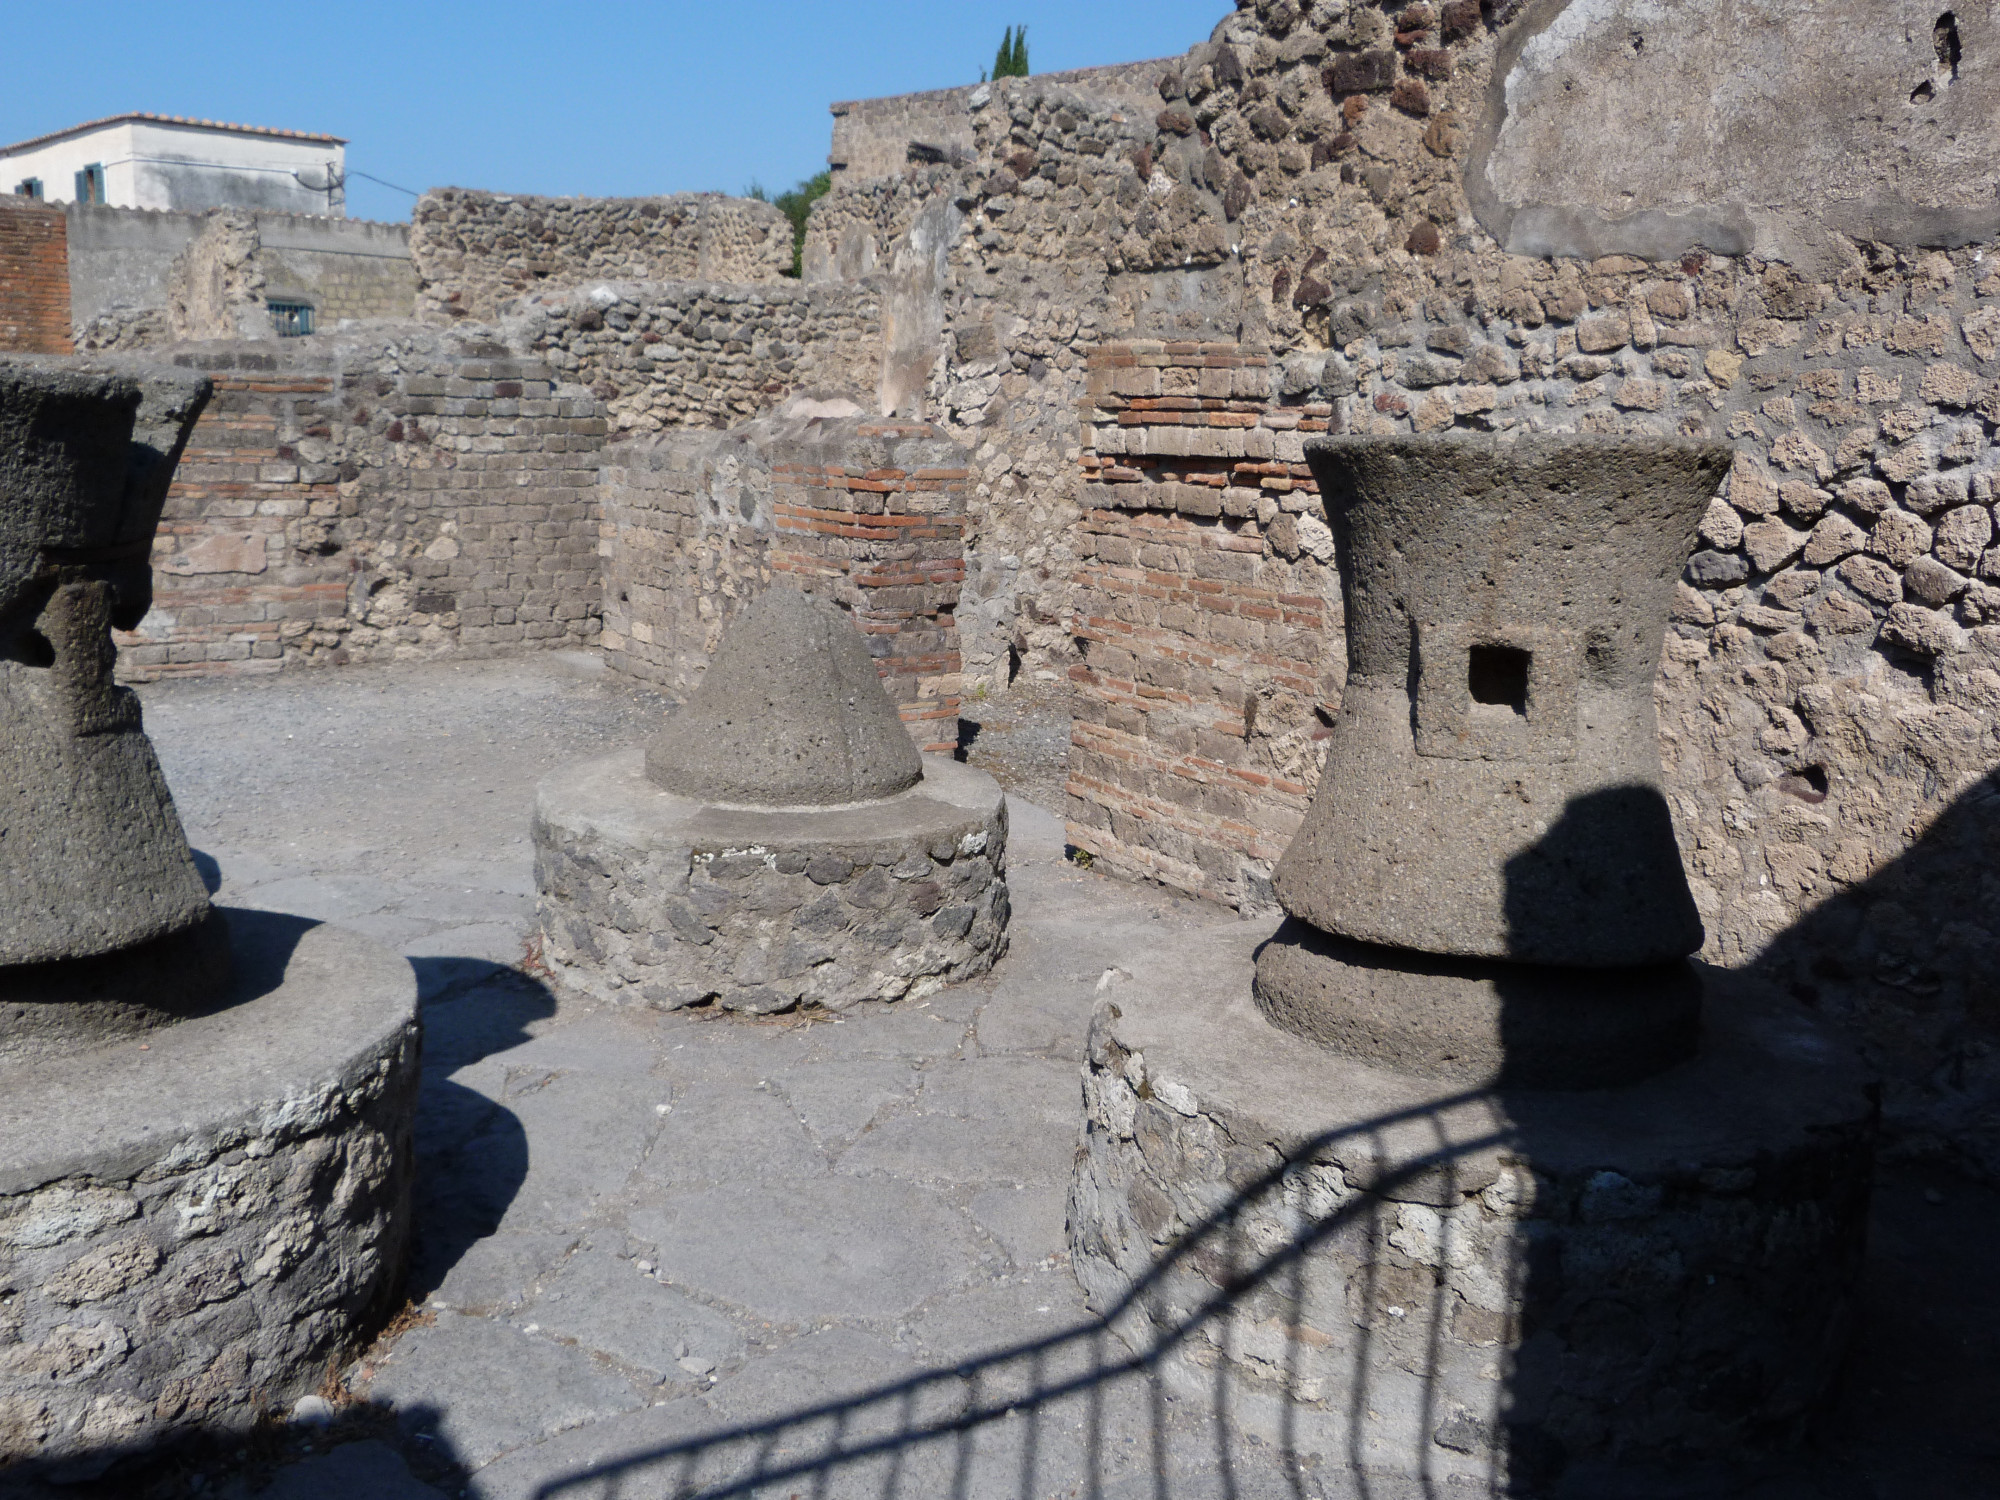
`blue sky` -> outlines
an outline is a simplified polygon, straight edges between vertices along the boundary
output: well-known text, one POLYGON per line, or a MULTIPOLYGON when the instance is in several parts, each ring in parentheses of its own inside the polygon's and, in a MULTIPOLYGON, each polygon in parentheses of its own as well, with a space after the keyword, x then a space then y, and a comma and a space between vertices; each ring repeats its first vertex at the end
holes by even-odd
POLYGON ((1031 66, 1038 72, 1175 54, 1207 36, 1231 0, 927 0, 742 0, 709 4, 590 0, 567 3, 348 0, 311 4, 168 0, 11 0, 6 40, 15 63, 0 94, 0 145, 105 115, 137 110, 329 133, 349 138, 350 215, 404 219, 412 199, 363 179, 362 172, 411 189, 448 185, 551 194, 626 195, 689 190, 739 191, 754 178, 775 192, 824 166, 832 101, 971 83, 990 64, 1005 26, 1027 24, 1031 66))

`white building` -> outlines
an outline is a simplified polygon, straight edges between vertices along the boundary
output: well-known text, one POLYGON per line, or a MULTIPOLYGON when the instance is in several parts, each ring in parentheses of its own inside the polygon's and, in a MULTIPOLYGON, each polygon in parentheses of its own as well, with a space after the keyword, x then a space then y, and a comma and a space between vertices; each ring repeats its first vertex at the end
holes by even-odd
POLYGON ((202 211, 225 206, 344 217, 344 140, 338 137, 133 112, 102 119, 0 148, 0 190, 57 203, 94 203, 127 208, 202 211))

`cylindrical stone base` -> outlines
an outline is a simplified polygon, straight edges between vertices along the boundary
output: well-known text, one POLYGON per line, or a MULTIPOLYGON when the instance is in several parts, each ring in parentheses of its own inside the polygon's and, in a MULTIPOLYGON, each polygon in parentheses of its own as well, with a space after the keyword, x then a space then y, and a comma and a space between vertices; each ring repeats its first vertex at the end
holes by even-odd
POLYGON ((1582 969, 1419 954, 1330 936, 1295 918, 1287 920, 1259 953, 1253 991, 1258 1008, 1277 1026, 1361 1062, 1471 1086, 1586 1089, 1630 1084, 1689 1058, 1697 1047, 1702 981, 1689 962, 1611 969, 1582 969))
POLYGON ((909 791, 876 802, 829 808, 757 809, 708 806, 665 792, 645 777, 642 752, 634 750, 559 771, 540 787, 534 826, 542 960, 565 987, 597 999, 669 1009, 707 1003, 752 1014, 806 1005, 845 1009, 863 1000, 918 996, 986 971, 1005 950, 1010 909, 1005 881, 1006 801, 991 776, 950 760, 926 756, 923 779, 909 791))
POLYGON ((239 909, 228 914, 235 977, 223 1008, 131 1039, 1 1067, 0 1071, 0 1302, 0 1469, 24 1461, 59 1479, 86 1479, 182 1430, 246 1429, 265 1411, 317 1386, 329 1361, 382 1312, 397 1288, 408 1243, 419 1054, 415 985, 407 963, 368 939, 296 918, 239 909))
POLYGON ((1573 1481, 1614 1460, 1642 1465, 1749 1453, 1794 1438, 1833 1378, 1845 1340, 1863 1249, 1874 1115, 1858 1067, 1790 1002, 1729 992, 1716 980, 1704 1045, 1697 1059, 1633 1087, 1587 1093, 1454 1092, 1343 1059, 1269 1025, 1244 995, 1125 991, 1095 1019, 1084 1086, 1086 1118, 1068 1219, 1074 1265, 1091 1301, 1137 1349, 1167 1345, 1164 1368, 1189 1400, 1225 1405, 1234 1422, 1318 1465, 1426 1478, 1442 1492, 1526 1494, 1564 1470, 1573 1481))
POLYGON ((66 1054, 124 1037, 135 1037, 213 1008, 227 992, 231 951, 227 923, 220 913, 213 911, 203 920, 186 929, 121 951, 77 959, 0 967, 0 1068, 36 1056, 66 1054))

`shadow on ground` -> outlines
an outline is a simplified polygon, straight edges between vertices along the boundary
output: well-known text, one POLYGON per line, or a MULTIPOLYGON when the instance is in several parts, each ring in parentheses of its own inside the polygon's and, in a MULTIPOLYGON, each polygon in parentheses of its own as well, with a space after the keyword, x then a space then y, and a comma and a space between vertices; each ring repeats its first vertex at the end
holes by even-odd
POLYGON ((515 1047, 529 1039, 528 1025, 555 1014, 556 998, 544 984, 519 970, 476 958, 413 958, 425 1031, 423 1080, 416 1129, 418 1158, 417 1225, 407 1295, 419 1304, 435 1291, 472 1245, 496 1232, 528 1172, 529 1144, 520 1120, 500 1102, 452 1080, 451 1075, 493 1053, 515 1047))
MULTIPOLYGON (((266 1500, 366 1494, 401 1499, 385 1445, 397 1444, 420 1479, 483 1500, 712 1500, 754 1495, 775 1500, 996 1500, 1057 1494, 1107 1500, 1227 1497, 1362 1497, 1379 1500, 1485 1493, 1595 1500, 1736 1497, 1748 1500, 1909 1500, 2000 1495, 2000 1450, 1989 1418, 2000 1405, 2000 1305, 1988 1264, 2000 1227, 2000 1196, 1927 1165, 1889 1175, 1875 1217, 1877 1241, 1861 1293, 1859 1339, 1832 1403, 1794 1448, 1761 1465, 1693 1470, 1638 1466, 1580 1483, 1538 1434, 1501 1434, 1483 1487, 1383 1474, 1361 1451, 1319 1459, 1242 1436, 1232 1425, 1236 1378, 1219 1372, 1205 1393, 1169 1381, 1166 1365, 1179 1352, 1232 1339, 1245 1303, 1303 1304, 1302 1267, 1314 1248, 1339 1235, 1380 1247, 1393 1229, 1381 1217, 1397 1186, 1497 1147, 1533 1156, 1513 1126, 1455 1135, 1454 1113, 1479 1094, 1441 1098, 1422 1110, 1370 1118, 1288 1151, 1277 1164, 1236 1176, 1234 1192, 1164 1254, 1101 1320, 754 1423, 725 1424, 697 1397, 664 1402, 581 1445, 522 1487, 499 1489, 463 1469, 436 1431, 436 1410, 350 1411, 327 1434, 343 1445, 278 1472, 266 1500), (1301 1165, 1352 1140, 1414 1125, 1434 1130, 1437 1149, 1402 1161, 1368 1193, 1315 1211, 1294 1191, 1301 1165), (1188 1287, 1216 1288, 1190 1301, 1188 1287)), ((555 1008, 548 990, 517 970, 467 959, 417 960, 428 1036, 420 1124, 420 1217, 410 1293, 421 1301, 504 1216, 526 1177, 529 1142, 511 1111, 448 1075, 519 1041, 555 1008)), ((1965 868, 1965 840, 1991 817, 1994 788, 1984 784, 1934 822, 1931 833, 1877 880, 1881 889, 1922 892, 1965 868)), ((1775 951, 1813 968, 1807 949, 1841 951, 1821 928, 1848 931, 1832 903, 1780 938, 1775 951)), ((198 1434, 212 1452, 236 1449, 239 1473, 254 1444, 297 1461, 297 1428, 256 1435, 198 1434)), ((198 1493, 129 1479, 68 1488, 77 1498, 198 1493)), ((1292 1323, 1270 1367, 1280 1389, 1309 1354, 1292 1323)), ((1356 1356, 1355 1409, 1370 1399, 1363 1357, 1356 1356)), ((1426 1393, 1435 1379, 1419 1347, 1410 1362, 1426 1393)), ((1361 1349, 1387 1334, 1361 1324, 1361 1349)))

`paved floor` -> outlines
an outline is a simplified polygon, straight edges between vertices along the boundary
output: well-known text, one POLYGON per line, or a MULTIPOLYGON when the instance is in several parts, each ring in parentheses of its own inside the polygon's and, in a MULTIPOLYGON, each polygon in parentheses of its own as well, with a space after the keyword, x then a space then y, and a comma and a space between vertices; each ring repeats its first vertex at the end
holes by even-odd
MULTIPOLYGON (((1262 926, 1064 864, 1060 822, 1027 802, 1013 803, 1014 949, 993 977, 911 1005, 866 1007, 841 1019, 636 1014, 563 1005, 517 968, 533 903, 528 821, 534 783, 554 765, 637 740, 663 706, 579 654, 480 664, 297 674, 243 683, 176 683, 146 690, 147 718, 195 845, 212 860, 222 902, 311 915, 370 933, 410 956, 424 993, 427 1042, 415 1314, 348 1373, 354 1405, 268 1433, 216 1463, 157 1476, 148 1494, 321 1497, 637 1497, 711 1490, 776 1496, 1397 1495, 1407 1489, 1317 1471, 1287 1476, 1269 1448, 1225 1435, 1202 1402, 1174 1400, 1142 1378, 1082 1379, 1126 1351, 1091 1325, 1067 1266, 1062 1228, 1084 1026, 1097 995, 1129 985, 1242 982, 1262 926), (880 1443, 874 1458, 815 1470, 813 1455, 880 1443), (1077 1394, 1040 1405, 1020 1398, 1075 1378, 1077 1394), (980 1362, 987 1351, 1047 1339, 1040 1351, 980 1362)), ((1951 1179, 1901 1172, 1885 1184, 1870 1312, 1849 1395, 1820 1443, 1785 1471, 1707 1479, 1684 1493, 1837 1498, 2000 1494, 2000 1452, 1976 1413, 1995 1410, 1994 1194, 1951 1179)), ((984 751, 1051 771, 1043 705, 990 714, 984 751)))

